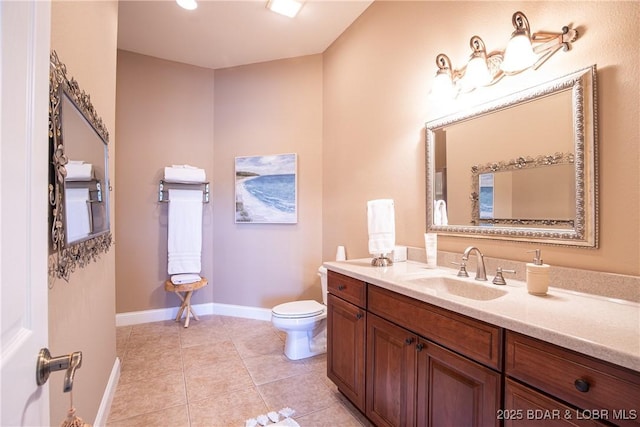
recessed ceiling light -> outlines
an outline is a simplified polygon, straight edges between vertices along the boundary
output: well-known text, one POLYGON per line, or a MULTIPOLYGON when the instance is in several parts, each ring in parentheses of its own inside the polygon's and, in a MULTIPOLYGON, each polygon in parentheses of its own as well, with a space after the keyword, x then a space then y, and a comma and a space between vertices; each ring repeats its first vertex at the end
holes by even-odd
POLYGON ((295 17, 303 5, 302 2, 294 0, 269 0, 267 3, 267 8, 274 12, 278 13, 291 18, 295 17))
POLYGON ((177 4, 181 7, 188 10, 193 10, 197 8, 197 4, 196 0, 176 0, 177 4))

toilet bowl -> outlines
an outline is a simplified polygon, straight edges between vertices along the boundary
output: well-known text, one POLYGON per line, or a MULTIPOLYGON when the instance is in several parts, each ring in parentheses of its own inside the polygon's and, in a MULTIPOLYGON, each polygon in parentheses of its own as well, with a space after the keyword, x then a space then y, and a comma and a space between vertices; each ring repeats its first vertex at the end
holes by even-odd
POLYGON ((313 300, 304 300, 284 303, 276 306, 272 309, 272 323, 277 329, 286 333, 284 353, 286 357, 292 360, 297 360, 321 354, 326 352, 326 324, 327 310, 326 305, 327 283, 327 269, 321 266, 317 272, 321 279, 323 304, 313 300))

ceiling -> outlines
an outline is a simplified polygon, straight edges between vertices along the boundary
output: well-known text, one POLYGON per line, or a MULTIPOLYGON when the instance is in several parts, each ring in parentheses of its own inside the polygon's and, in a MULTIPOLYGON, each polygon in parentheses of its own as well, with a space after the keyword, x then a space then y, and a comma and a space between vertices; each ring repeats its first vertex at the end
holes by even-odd
POLYGON ((215 69, 320 53, 324 51, 374 0, 307 0, 295 19, 284 17, 266 9, 266 1, 242 0, 229 1, 213 0, 198 0, 198 8, 192 11, 182 9, 172 0, 154 0, 138 1, 120 0, 118 22, 118 48, 159 58, 215 69))

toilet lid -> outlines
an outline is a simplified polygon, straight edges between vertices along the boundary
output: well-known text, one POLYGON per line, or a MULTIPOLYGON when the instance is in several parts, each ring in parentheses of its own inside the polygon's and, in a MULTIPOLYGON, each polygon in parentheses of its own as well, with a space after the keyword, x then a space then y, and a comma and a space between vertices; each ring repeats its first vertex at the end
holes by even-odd
POLYGON ((301 301, 297 301, 285 303, 275 306, 272 310, 273 314, 280 317, 296 318, 303 317, 311 317, 320 314, 325 310, 325 306, 314 300, 305 300, 301 301))

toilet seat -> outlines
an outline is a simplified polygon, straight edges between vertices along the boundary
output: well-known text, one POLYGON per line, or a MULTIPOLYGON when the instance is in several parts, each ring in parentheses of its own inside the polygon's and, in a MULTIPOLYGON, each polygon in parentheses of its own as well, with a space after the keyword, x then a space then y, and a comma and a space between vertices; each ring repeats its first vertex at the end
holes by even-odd
POLYGON ((325 311, 326 307, 314 300, 303 300, 301 301, 297 301, 285 303, 275 306, 272 310, 272 314, 277 317, 284 318, 292 318, 290 319, 312 317, 321 314, 325 311))

